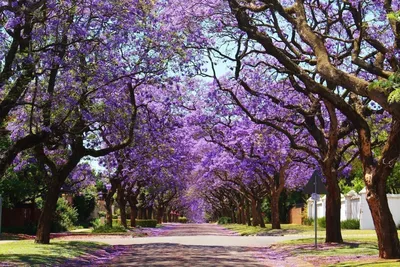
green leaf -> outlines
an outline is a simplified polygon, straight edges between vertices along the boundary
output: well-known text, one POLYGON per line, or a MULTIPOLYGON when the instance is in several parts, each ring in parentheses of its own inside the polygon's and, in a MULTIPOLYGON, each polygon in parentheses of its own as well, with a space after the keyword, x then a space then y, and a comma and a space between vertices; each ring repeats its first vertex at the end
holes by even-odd
POLYGON ((388 102, 391 104, 396 103, 400 103, 400 88, 395 88, 395 90, 390 93, 388 97, 388 102))

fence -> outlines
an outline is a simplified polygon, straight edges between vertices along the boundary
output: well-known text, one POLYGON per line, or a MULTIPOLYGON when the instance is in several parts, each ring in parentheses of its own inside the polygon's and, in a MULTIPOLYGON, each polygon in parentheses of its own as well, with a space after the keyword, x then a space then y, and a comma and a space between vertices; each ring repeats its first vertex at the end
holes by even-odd
MULTIPOLYGON (((371 213, 368 204, 366 200, 366 190, 365 188, 358 193, 353 190, 346 194, 347 195, 342 195, 341 202, 341 221, 349 219, 360 219, 360 229, 374 229, 374 226, 371 213)), ((400 194, 387 194, 388 201, 391 212, 396 225, 400 225, 400 209, 398 208, 400 205, 400 194)), ((323 196, 317 203, 317 214, 318 218, 325 217, 326 203, 326 196, 323 196)), ((307 200, 308 215, 309 218, 314 218, 314 202, 311 198, 307 200)))
POLYGON ((13 209, 5 208, 3 208, 2 217, 2 227, 6 228, 9 227, 21 227, 26 226, 30 224, 36 224, 39 218, 40 214, 40 210, 36 209, 34 206, 30 205, 22 205, 18 207, 13 209))

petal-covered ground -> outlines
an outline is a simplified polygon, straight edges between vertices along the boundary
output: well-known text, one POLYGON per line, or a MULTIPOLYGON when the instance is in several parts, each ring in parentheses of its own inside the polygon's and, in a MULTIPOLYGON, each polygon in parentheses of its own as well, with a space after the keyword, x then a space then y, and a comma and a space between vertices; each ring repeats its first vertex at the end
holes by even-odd
MULTIPOLYGON (((228 266, 296 266, 325 266, 352 261, 360 261, 365 262, 378 260, 377 255, 363 255, 351 254, 336 256, 315 256, 313 244, 301 245, 271 245, 285 237, 261 236, 243 237, 218 225, 212 224, 166 224, 161 228, 142 228, 139 232, 147 238, 138 238, 134 235, 116 236, 100 236, 106 243, 121 238, 120 242, 127 245, 114 245, 96 252, 91 255, 68 261, 62 266, 228 266), (264 245, 260 245, 259 238, 263 242, 268 240, 264 245)), ((331 250, 344 245, 334 244, 319 244, 318 251, 331 250)), ((63 237, 70 240, 75 237, 63 237)), ((85 239, 82 235, 78 238, 85 239)))

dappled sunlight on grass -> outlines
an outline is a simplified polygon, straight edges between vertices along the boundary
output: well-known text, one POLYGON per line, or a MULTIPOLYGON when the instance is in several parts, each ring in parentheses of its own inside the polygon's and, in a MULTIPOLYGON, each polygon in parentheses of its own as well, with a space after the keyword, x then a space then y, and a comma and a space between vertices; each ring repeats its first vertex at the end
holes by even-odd
POLYGON ((318 249, 314 248, 314 226, 310 226, 289 224, 282 224, 280 230, 272 230, 270 224, 267 224, 265 228, 234 224, 221 225, 242 235, 272 235, 276 233, 283 235, 293 235, 301 238, 281 242, 269 248, 277 254, 284 253, 289 253, 287 259, 292 257, 306 262, 314 266, 340 266, 344 267, 351 266, 400 266, 400 260, 382 260, 378 258, 379 252, 375 230, 350 230, 346 229, 342 230, 342 235, 345 242, 341 244, 335 243, 325 243, 325 229, 318 227, 318 249))
POLYGON ((69 241, 51 241, 51 244, 47 245, 39 244, 35 244, 33 240, 26 240, 22 241, 17 241, 0 245, 0 262, 3 263, 30 264, 28 265, 39 264, 47 264, 51 263, 51 265, 59 264, 65 261, 65 260, 89 254, 99 249, 106 247, 107 245, 91 242, 69 241))
MULTIPOLYGON (((378 248, 377 244, 369 243, 351 243, 347 242, 342 244, 325 244, 322 239, 318 240, 318 247, 316 250, 313 243, 314 240, 307 239, 305 240, 300 240, 303 242, 298 242, 296 246, 291 246, 290 248, 293 254, 299 255, 302 254, 307 254, 321 256, 327 256, 350 255, 378 255, 378 248)), ((295 242, 291 242, 292 245, 296 245, 295 242)))

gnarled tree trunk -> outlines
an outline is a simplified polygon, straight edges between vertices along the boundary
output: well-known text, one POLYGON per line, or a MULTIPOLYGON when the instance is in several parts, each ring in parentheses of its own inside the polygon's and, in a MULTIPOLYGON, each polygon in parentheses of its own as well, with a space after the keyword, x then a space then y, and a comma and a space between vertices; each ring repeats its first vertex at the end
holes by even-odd
POLYGON ((113 223, 113 218, 112 209, 113 201, 114 201, 113 197, 116 190, 112 182, 112 187, 108 193, 106 194, 105 199, 106 218, 105 226, 112 227, 113 223))
POLYGON ((253 226, 257 226, 260 225, 260 221, 258 211, 257 213, 256 201, 252 196, 251 201, 251 207, 252 217, 253 219, 252 224, 253 226))
POLYGON ((35 240, 35 243, 46 244, 50 244, 50 234, 52 221, 54 213, 56 209, 57 202, 61 189, 60 182, 54 180, 49 188, 44 203, 43 209, 40 216, 35 240))
POLYGON ((391 212, 389 208, 387 199, 386 190, 386 186, 383 182, 382 184, 375 186, 367 186, 367 199, 375 227, 376 233, 378 238, 379 252, 379 257, 388 259, 400 257, 399 244, 399 240, 395 223, 391 212))
POLYGON ((127 228, 127 224, 126 207, 127 201, 125 195, 124 188, 120 185, 118 186, 117 193, 117 199, 120 210, 121 225, 127 228))
POLYGON ((358 131, 360 143, 361 160, 363 164, 364 178, 367 192, 366 196, 373 220, 378 240, 379 256, 386 259, 395 258, 400 258, 400 245, 395 223, 389 208, 386 192, 386 186, 387 178, 393 170, 394 164, 398 161, 400 154, 400 121, 393 118, 390 133, 384 148, 379 163, 374 160, 371 148, 371 139, 369 129, 362 129, 358 131))

